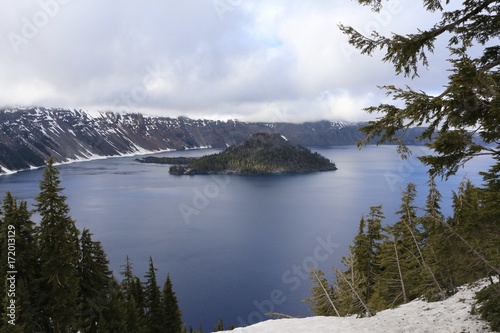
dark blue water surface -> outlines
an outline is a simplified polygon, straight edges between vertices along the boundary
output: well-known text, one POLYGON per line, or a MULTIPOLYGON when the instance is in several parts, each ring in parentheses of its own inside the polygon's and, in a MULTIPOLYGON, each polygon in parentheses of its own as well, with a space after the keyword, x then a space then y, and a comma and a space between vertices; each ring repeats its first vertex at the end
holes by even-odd
MULTIPOLYGON (((102 242, 117 278, 127 255, 131 258, 135 274, 143 278, 151 254, 158 269, 157 277, 162 286, 169 272, 187 324, 197 328, 202 321, 205 331, 213 328, 218 319, 240 326, 254 323, 267 317, 263 313, 276 312, 294 316, 307 316, 311 314, 308 305, 300 300, 307 298, 311 286, 307 274, 307 266, 322 268, 332 281, 331 267, 339 264, 357 230, 360 217, 373 205, 383 205, 388 222, 394 219, 394 212, 398 209, 401 188, 413 181, 419 190, 418 205, 423 206, 427 192, 427 172, 415 157, 402 161, 393 146, 367 147, 360 151, 354 146, 312 148, 337 163, 339 170, 332 172, 297 175, 262 176, 169 176, 167 166, 137 163, 131 156, 78 163, 60 166, 63 190, 79 229, 89 228, 96 239, 102 242)), ((31 203, 37 194, 42 170, 34 170, 0 177, 0 195, 7 191, 31 203)), ((443 196, 443 211, 449 215, 451 194, 465 175, 478 184, 482 183, 477 170, 485 170, 490 162, 489 158, 480 158, 471 162, 455 176, 438 184, 443 196)), ((161 153, 157 156, 197 156, 215 152, 214 150, 161 153)), ((413 146, 414 156, 425 152, 424 148, 413 146)))

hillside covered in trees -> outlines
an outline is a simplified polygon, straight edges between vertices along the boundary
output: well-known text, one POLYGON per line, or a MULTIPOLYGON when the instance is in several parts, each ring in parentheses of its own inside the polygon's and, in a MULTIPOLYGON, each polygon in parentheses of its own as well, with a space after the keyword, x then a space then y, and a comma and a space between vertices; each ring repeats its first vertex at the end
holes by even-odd
MULTIPOLYGON (((500 331, 500 283, 492 277, 500 277, 500 130, 500 47, 498 43, 500 24, 498 17, 500 6, 499 1, 463 1, 461 5, 448 6, 450 1, 426 0, 421 5, 430 13, 441 15, 432 27, 403 35, 395 33, 385 36, 374 31, 365 35, 350 26, 340 25, 341 30, 348 36, 349 42, 363 54, 373 55, 376 49, 384 53, 383 60, 392 64, 396 73, 417 79, 420 67, 429 67, 428 55, 434 52, 435 46, 446 45, 449 68, 439 68, 450 73, 442 91, 427 92, 407 86, 402 88, 389 85, 382 87, 395 102, 366 108, 367 112, 380 114, 360 130, 366 135, 360 145, 371 143, 398 142, 397 132, 414 126, 429 125, 420 137, 430 139, 431 154, 419 158, 429 169, 429 193, 425 207, 417 207, 414 201, 417 189, 411 182, 402 192, 401 204, 396 221, 385 221, 382 206, 371 207, 369 213, 361 218, 358 234, 350 248, 350 255, 343 258, 344 268, 334 268, 334 282, 330 284, 324 272, 313 271, 311 277, 315 283, 310 301, 316 314, 342 316, 350 314, 370 316, 381 310, 398 306, 420 297, 433 301, 441 300, 456 292, 459 286, 484 277, 489 278, 491 284, 476 294, 477 302, 471 310, 479 314, 490 323, 492 330, 500 331), (440 212, 441 195, 434 184, 434 176, 450 177, 469 160, 482 155, 492 156, 492 165, 482 171, 483 185, 479 188, 465 180, 453 194, 453 215, 446 217, 440 212), (483 142, 473 140, 474 132, 483 142)), ((360 5, 369 5, 377 13, 386 5, 380 0, 358 0, 360 5)), ((404 158, 410 150, 401 142, 399 149, 404 158)))
POLYGON ((229 147, 221 153, 205 156, 192 161, 185 166, 181 166, 175 165, 170 168, 170 173, 178 175, 209 174, 214 174, 218 173, 251 175, 260 174, 300 173, 337 170, 336 166, 328 159, 301 146, 292 144, 280 134, 257 133, 237 145, 229 147))
POLYGON ((65 332, 113 332, 136 333, 181 332, 186 330, 170 276, 167 276, 163 288, 159 288, 153 258, 149 262, 149 270, 142 281, 133 274, 131 262, 127 256, 120 284, 109 269, 109 263, 101 243, 93 240, 91 232, 86 229, 81 232, 75 227, 75 222, 69 215, 69 208, 60 186, 59 170, 53 165, 54 160, 50 159, 43 174, 35 211, 42 219, 37 226, 32 220, 33 211, 29 210, 25 201, 18 202, 10 193, 6 193, 0 212, 0 275, 5 283, 1 283, 0 333, 50 332, 58 333, 65 332))
POLYGON ((499 330, 498 310, 500 305, 499 289, 498 284, 493 277, 500 275, 498 255, 500 226, 490 214, 494 204, 484 199, 490 189, 479 189, 467 181, 463 182, 457 192, 453 194, 453 216, 446 218, 440 211, 441 194, 437 190, 435 184, 431 179, 425 207, 417 207, 414 202, 417 192, 416 186, 410 182, 403 191, 400 208, 396 213, 399 218, 395 221, 386 221, 382 206, 371 206, 369 213, 360 218, 358 233, 349 249, 349 255, 342 259, 343 267, 333 267, 334 282, 330 284, 325 271, 311 271, 311 279, 314 283, 311 296, 308 300, 315 314, 325 316, 346 316, 356 314, 363 317, 375 315, 379 311, 396 307, 414 300, 441 301, 456 293, 462 285, 474 282, 484 277, 490 277, 490 283, 488 287, 478 292, 476 305, 471 310, 489 320, 493 329, 499 330), (490 209, 484 211, 483 204, 490 209))

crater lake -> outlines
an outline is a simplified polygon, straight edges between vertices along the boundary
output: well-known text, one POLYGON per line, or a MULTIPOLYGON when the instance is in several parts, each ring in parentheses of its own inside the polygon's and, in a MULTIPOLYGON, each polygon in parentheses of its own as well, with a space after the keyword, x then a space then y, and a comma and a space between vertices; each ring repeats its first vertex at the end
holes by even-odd
MULTIPOLYGON (((308 266, 324 270, 329 281, 333 281, 332 266, 340 267, 341 257, 347 254, 362 214, 368 212, 370 206, 383 205, 387 223, 393 223, 400 203, 400 191, 409 182, 416 183, 418 192, 417 206, 423 207, 427 193, 427 175, 425 167, 415 158, 429 151, 423 147, 412 147, 413 155, 407 160, 401 160, 394 146, 369 146, 359 150, 354 146, 310 147, 336 163, 338 171, 288 175, 256 176, 217 175, 177 176, 169 174, 167 165, 141 164, 132 157, 111 158, 63 165, 59 166, 64 194, 71 209, 70 213, 80 230, 90 229, 94 239, 102 242, 115 277, 120 280, 126 255, 130 257, 134 273, 143 281, 150 255, 157 269, 158 284, 162 287, 169 273, 186 323, 197 330, 202 323, 204 331, 210 331, 221 318, 226 325, 245 326, 269 318, 264 314, 271 312, 303 317, 311 315, 308 304, 301 301, 308 297, 311 284, 308 275, 308 266)), ((26 200, 31 206, 37 194, 42 168, 0 177, 0 195, 9 191, 20 200, 26 200)), ((437 181, 443 198, 442 209, 449 216, 452 193, 465 175, 480 186, 479 170, 486 170, 491 160, 486 156, 473 160, 447 181, 437 181)), ((210 149, 158 153, 154 156, 199 156, 219 151, 210 149)), ((32 220, 39 222, 36 213, 32 220)))

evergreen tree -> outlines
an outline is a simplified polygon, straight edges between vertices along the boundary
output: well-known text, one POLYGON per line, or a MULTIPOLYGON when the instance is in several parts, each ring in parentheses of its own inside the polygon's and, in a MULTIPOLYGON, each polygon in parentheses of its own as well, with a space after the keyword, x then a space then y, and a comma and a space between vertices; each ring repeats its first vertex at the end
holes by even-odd
POLYGON ((374 291, 369 301, 370 306, 374 311, 378 311, 389 308, 408 302, 409 299, 407 289, 407 284, 406 271, 403 267, 402 256, 401 236, 397 232, 393 226, 388 226, 383 229, 383 239, 378 256, 378 261, 380 265, 380 272, 375 281, 374 291))
POLYGON ((473 251, 477 251, 477 243, 481 240, 473 240, 470 233, 475 234, 474 227, 478 227, 478 223, 477 219, 480 213, 480 206, 479 189, 472 184, 469 180, 463 180, 457 191, 452 194, 453 208, 453 216, 447 221, 453 232, 455 249, 461 252, 461 255, 457 258, 455 276, 457 286, 466 283, 483 276, 484 272, 484 264, 481 260, 474 256, 473 251), (474 277, 469 275, 469 267, 476 271, 483 271, 474 277), (463 238, 463 242, 459 241, 463 238))
POLYGON ((400 215, 399 221, 395 223, 393 228, 398 244, 400 263, 405 276, 406 290, 409 300, 419 297, 425 289, 420 272, 423 270, 422 258, 420 254, 422 242, 422 236, 418 228, 416 210, 414 203, 416 195, 416 186, 410 182, 402 193, 402 200, 400 208, 396 213, 400 215))
POLYGON ((223 321, 224 320, 220 319, 217 324, 215 328, 214 327, 213 332, 225 331, 224 330, 224 326, 223 321))
POLYGON ((361 218, 359 228, 358 234, 354 239, 354 244, 352 248, 352 252, 354 256, 354 263, 353 268, 359 276, 363 276, 366 281, 362 294, 364 300, 369 300, 373 292, 376 277, 379 273, 380 266, 377 258, 379 250, 381 238, 381 226, 382 222, 385 218, 382 211, 382 206, 370 206, 370 212, 366 220, 364 216, 361 218))
POLYGON ((500 204, 500 152, 494 154, 494 163, 487 172, 481 172, 485 185, 481 195, 482 202, 480 222, 481 226, 481 242, 479 243, 481 251, 486 257, 490 264, 488 268, 491 274, 500 275, 500 204))
POLYGON ((37 210, 41 217, 39 232, 40 261, 41 265, 40 272, 40 287, 43 315, 50 320, 50 329, 56 333, 72 331, 78 327, 79 285, 78 272, 79 256, 79 248, 78 231, 73 220, 69 215, 69 208, 66 202, 66 197, 60 193, 64 190, 60 186, 59 171, 54 165, 54 158, 50 157, 48 161, 40 185, 40 194, 36 197, 37 205, 37 210))
POLYGON ((143 283, 141 281, 138 277, 135 277, 135 278, 132 285, 132 293, 136 304, 139 317, 142 324, 145 328, 146 322, 146 311, 147 307, 146 302, 146 298, 145 291, 143 287, 143 283))
MULTIPOLYGON (((481 227, 481 237, 480 250, 484 255, 486 263, 486 268, 488 275, 496 275, 500 277, 500 207, 500 152, 500 147, 497 147, 497 151, 494 155, 495 164, 486 172, 481 173, 485 182, 485 187, 481 194, 482 202, 482 207, 480 219, 481 227)), ((500 331, 500 282, 496 282, 477 294, 477 303, 481 317, 489 322, 492 330, 500 331)))
MULTIPOLYGON (((425 214, 420 219, 423 229, 422 235, 425 246, 423 250, 424 255, 432 272, 436 277, 443 289, 444 294, 449 295, 455 290, 455 284, 453 280, 453 273, 455 269, 453 249, 453 242, 449 227, 446 223, 444 216, 441 212, 441 195, 437 188, 434 177, 430 177, 428 182, 429 190, 425 207, 425 214)), ((438 297, 428 297, 432 300, 439 299, 435 289, 434 291, 430 291, 438 297)))
POLYGON ((476 301, 477 301, 474 305, 474 309, 477 310, 481 317, 489 322, 491 330, 498 332, 500 331, 500 282, 495 282, 497 283, 492 284, 478 292, 476 296, 476 301))
POLYGON ((132 285, 135 278, 134 273, 133 275, 133 270, 131 261, 128 255, 127 254, 126 259, 126 260, 123 271, 119 273, 123 276, 123 279, 121 283, 121 289, 124 294, 125 300, 128 301, 132 295, 132 285))
POLYGON ((126 255, 126 263, 124 269, 121 273, 123 277, 121 288, 125 305, 125 326, 126 328, 124 332, 129 333, 140 333, 144 332, 144 326, 142 286, 138 278, 133 273, 132 268, 132 264, 129 257, 126 255))
POLYGON ((496 267, 485 251, 483 243, 488 244, 488 240, 491 239, 498 244, 498 235, 488 235, 489 230, 488 223, 482 220, 483 204, 481 198, 482 192, 467 179, 459 187, 458 192, 453 192, 453 205, 454 213, 453 217, 449 219, 448 225, 453 237, 456 254, 461 251, 456 263, 456 273, 454 276, 458 285, 474 281, 493 272, 500 275, 500 270, 496 267), (481 224, 485 222, 484 226, 481 224))
POLYGON ((134 296, 125 302, 125 318, 126 318, 125 322, 126 332, 130 333, 139 332, 145 332, 144 323, 144 319, 141 315, 142 309, 137 303, 134 296))
POLYGON ((376 280, 374 288, 375 292, 370 300, 372 307, 379 310, 405 303, 421 296, 431 297, 442 292, 440 285, 425 254, 426 243, 424 239, 423 225, 421 225, 422 219, 418 218, 414 204, 414 200, 416 196, 416 186, 410 182, 402 193, 402 200, 400 208, 396 213, 400 216, 399 220, 393 225, 384 228, 384 239, 377 259, 381 266, 379 275, 376 280))
POLYGON ((366 281, 366 276, 361 274, 354 268, 356 259, 352 252, 352 246, 350 249, 350 256, 342 258, 342 264, 347 268, 344 272, 339 269, 335 269, 336 283, 334 290, 334 298, 338 304, 338 310, 341 316, 357 314, 363 316, 370 316, 371 312, 367 304, 367 300, 363 298, 363 293, 366 289, 367 279, 366 281))
POLYGON ((303 300, 311 305, 311 309, 316 316, 334 316, 332 315, 340 316, 340 313, 335 305, 336 302, 333 288, 328 282, 324 275, 324 271, 311 269, 310 275, 310 279, 313 285, 310 292, 311 296, 310 298, 303 300))
POLYGON ((145 276, 146 281, 145 282, 144 290, 145 294, 145 307, 146 311, 145 316, 146 322, 147 332, 155 333, 164 332, 166 326, 164 313, 163 308, 161 301, 161 293, 159 287, 157 283, 155 269, 152 257, 150 257, 149 262, 149 269, 145 276))
POLYGON ((410 182, 402 193, 402 200, 401 207, 397 214, 400 214, 400 219, 394 226, 395 232, 400 236, 400 240, 402 244, 401 261, 403 268, 406 272, 407 280, 407 290, 410 300, 423 295, 430 296, 433 292, 438 293, 442 293, 442 289, 426 259, 423 252, 424 246, 421 219, 417 218, 416 209, 414 202, 416 195, 416 186, 410 182))
MULTIPOLYGON (((99 328, 99 333, 106 332, 112 333, 115 332, 128 332, 126 325, 126 303, 124 299, 119 284, 113 276, 111 278, 109 291, 107 296, 108 300, 107 306, 102 310, 98 326, 99 328)), ((141 332, 138 330, 134 332, 141 332)))
POLYGON ((96 242, 92 240, 90 230, 84 229, 82 233, 80 241, 81 245, 81 254, 79 266, 80 283, 81 313, 82 329, 88 333, 98 332, 98 324, 101 319, 101 312, 110 305, 110 295, 113 291, 111 285, 112 278, 108 260, 100 242, 96 242))
POLYGON ((182 320, 182 313, 179 307, 177 297, 173 289, 173 286, 169 275, 167 275, 166 281, 162 291, 162 301, 163 311, 165 318, 165 332, 180 333, 182 330, 183 325, 182 320))

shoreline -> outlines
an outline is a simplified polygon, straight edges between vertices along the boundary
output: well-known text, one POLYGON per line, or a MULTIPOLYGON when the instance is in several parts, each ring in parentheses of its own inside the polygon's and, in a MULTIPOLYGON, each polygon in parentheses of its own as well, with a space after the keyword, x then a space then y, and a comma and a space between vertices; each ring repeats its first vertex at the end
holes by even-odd
MULTIPOLYGON (((190 150, 197 150, 210 149, 213 147, 207 146, 202 146, 198 147, 189 148, 185 147, 183 150, 175 149, 169 149, 151 150, 139 149, 135 152, 129 153, 121 153, 117 155, 90 155, 86 157, 82 157, 78 159, 69 159, 62 162, 58 162, 54 164, 55 166, 66 165, 76 163, 92 161, 108 159, 126 157, 130 157, 141 156, 151 154, 156 154, 160 153, 177 151, 190 150)), ((12 170, 6 168, 1 165, 1 170, 5 172, 0 172, 0 177, 5 176, 13 175, 20 172, 30 171, 39 169, 44 167, 44 165, 40 166, 32 166, 26 169, 12 170)))

